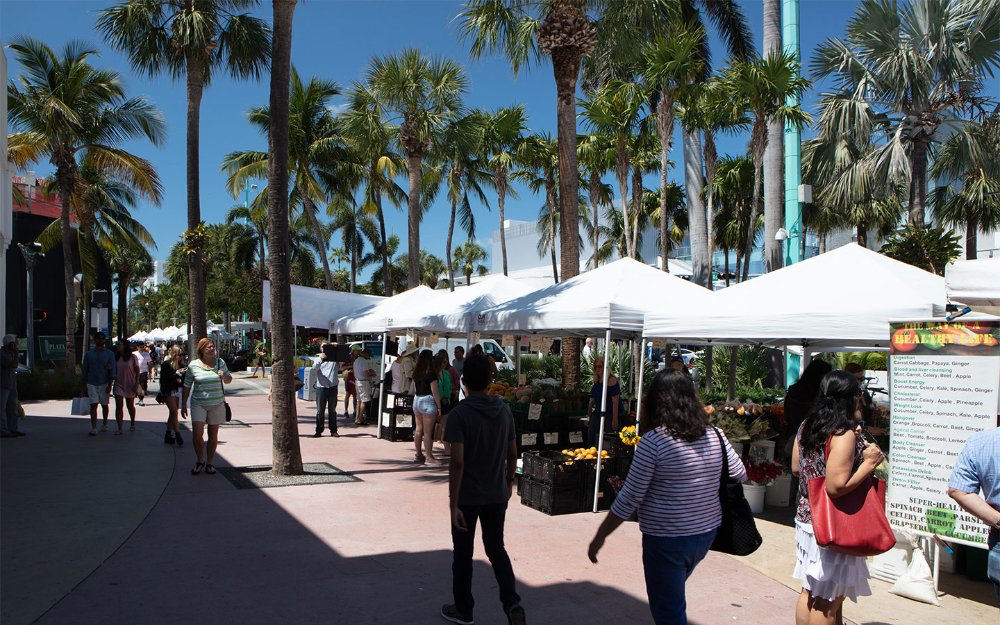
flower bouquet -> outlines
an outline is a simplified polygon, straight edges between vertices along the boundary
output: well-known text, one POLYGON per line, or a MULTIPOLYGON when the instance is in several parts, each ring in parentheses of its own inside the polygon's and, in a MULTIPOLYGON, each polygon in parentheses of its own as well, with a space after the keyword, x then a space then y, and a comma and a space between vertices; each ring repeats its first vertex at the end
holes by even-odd
POLYGON ((766 461, 755 464, 751 464, 746 467, 748 482, 759 485, 766 486, 771 485, 784 472, 782 464, 772 461, 766 461))
POLYGON ((625 426, 619 433, 619 438, 622 442, 624 444, 631 447, 635 447, 641 437, 637 434, 637 430, 636 426, 625 426))

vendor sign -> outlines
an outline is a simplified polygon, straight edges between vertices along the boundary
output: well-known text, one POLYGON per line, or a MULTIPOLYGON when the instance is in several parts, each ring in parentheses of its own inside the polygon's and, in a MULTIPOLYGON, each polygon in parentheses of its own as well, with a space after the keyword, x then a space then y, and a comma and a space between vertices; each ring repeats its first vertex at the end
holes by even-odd
POLYGON ((892 527, 936 534, 954 541, 986 547, 986 526, 958 507, 947 494, 947 484, 955 462, 970 435, 997 426, 997 413, 1000 400, 1000 321, 922 321, 891 324, 890 371, 891 440, 886 513, 892 527))

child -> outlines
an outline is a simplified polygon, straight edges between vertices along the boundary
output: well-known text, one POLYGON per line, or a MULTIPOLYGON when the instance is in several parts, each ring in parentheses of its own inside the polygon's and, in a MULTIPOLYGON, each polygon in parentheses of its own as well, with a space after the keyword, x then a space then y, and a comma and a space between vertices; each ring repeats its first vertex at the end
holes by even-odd
POLYGON ((347 364, 344 377, 345 383, 345 415, 349 416, 353 414, 348 408, 351 397, 354 397, 355 412, 357 411, 358 405, 358 401, 356 379, 353 368, 350 364, 347 364))

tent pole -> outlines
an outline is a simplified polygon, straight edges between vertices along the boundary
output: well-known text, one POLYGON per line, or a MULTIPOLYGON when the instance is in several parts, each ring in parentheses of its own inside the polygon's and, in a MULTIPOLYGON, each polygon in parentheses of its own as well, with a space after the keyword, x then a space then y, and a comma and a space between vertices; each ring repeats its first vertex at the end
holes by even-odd
MULTIPOLYGON (((644 373, 645 358, 642 358, 639 365, 639 375, 637 383, 636 402, 636 432, 638 435, 638 427, 639 415, 641 410, 644 373)), ((640 342, 640 351, 644 352, 646 346, 652 347, 652 342, 646 343, 640 342)))
POLYGON ((610 368, 609 356, 609 352, 611 337, 611 331, 609 327, 606 331, 601 404, 599 407, 600 423, 599 436, 597 442, 597 455, 595 471, 595 479, 593 505, 592 512, 597 512, 602 462, 603 440, 605 421, 605 413, 607 405, 609 372, 610 368))
POLYGON ((384 386, 384 382, 386 370, 385 366, 387 362, 387 343, 388 331, 382 332, 382 346, 381 359, 379 367, 381 379, 379 386, 379 395, 377 401, 377 439, 382 439, 382 423, 384 410, 386 406, 384 400, 387 396, 384 386))

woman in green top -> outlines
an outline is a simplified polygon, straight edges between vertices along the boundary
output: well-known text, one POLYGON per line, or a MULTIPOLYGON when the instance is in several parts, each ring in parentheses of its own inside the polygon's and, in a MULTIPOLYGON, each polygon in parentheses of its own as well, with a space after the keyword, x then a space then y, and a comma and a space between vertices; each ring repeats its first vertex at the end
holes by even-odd
POLYGON ((191 404, 191 420, 193 431, 193 444, 196 455, 196 464, 191 473, 197 475, 204 469, 206 473, 213 474, 217 471, 212 463, 218 444, 218 428, 225 420, 224 384, 230 383, 232 378, 224 361, 218 357, 215 345, 210 339, 204 338, 198 341, 196 352, 198 359, 189 364, 184 374, 182 406, 181 411, 183 416, 187 417, 188 411, 187 407, 189 397, 191 404), (204 433, 206 423, 208 427, 208 440, 207 457, 205 452, 204 433))
POLYGON ((448 353, 444 350, 439 350, 433 361, 433 367, 438 376, 438 389, 442 404, 437 420, 441 427, 435 440, 444 444, 446 454, 450 452, 450 445, 444 442, 443 435, 447 419, 447 414, 451 407, 452 383, 452 377, 448 369, 449 363, 448 353))

